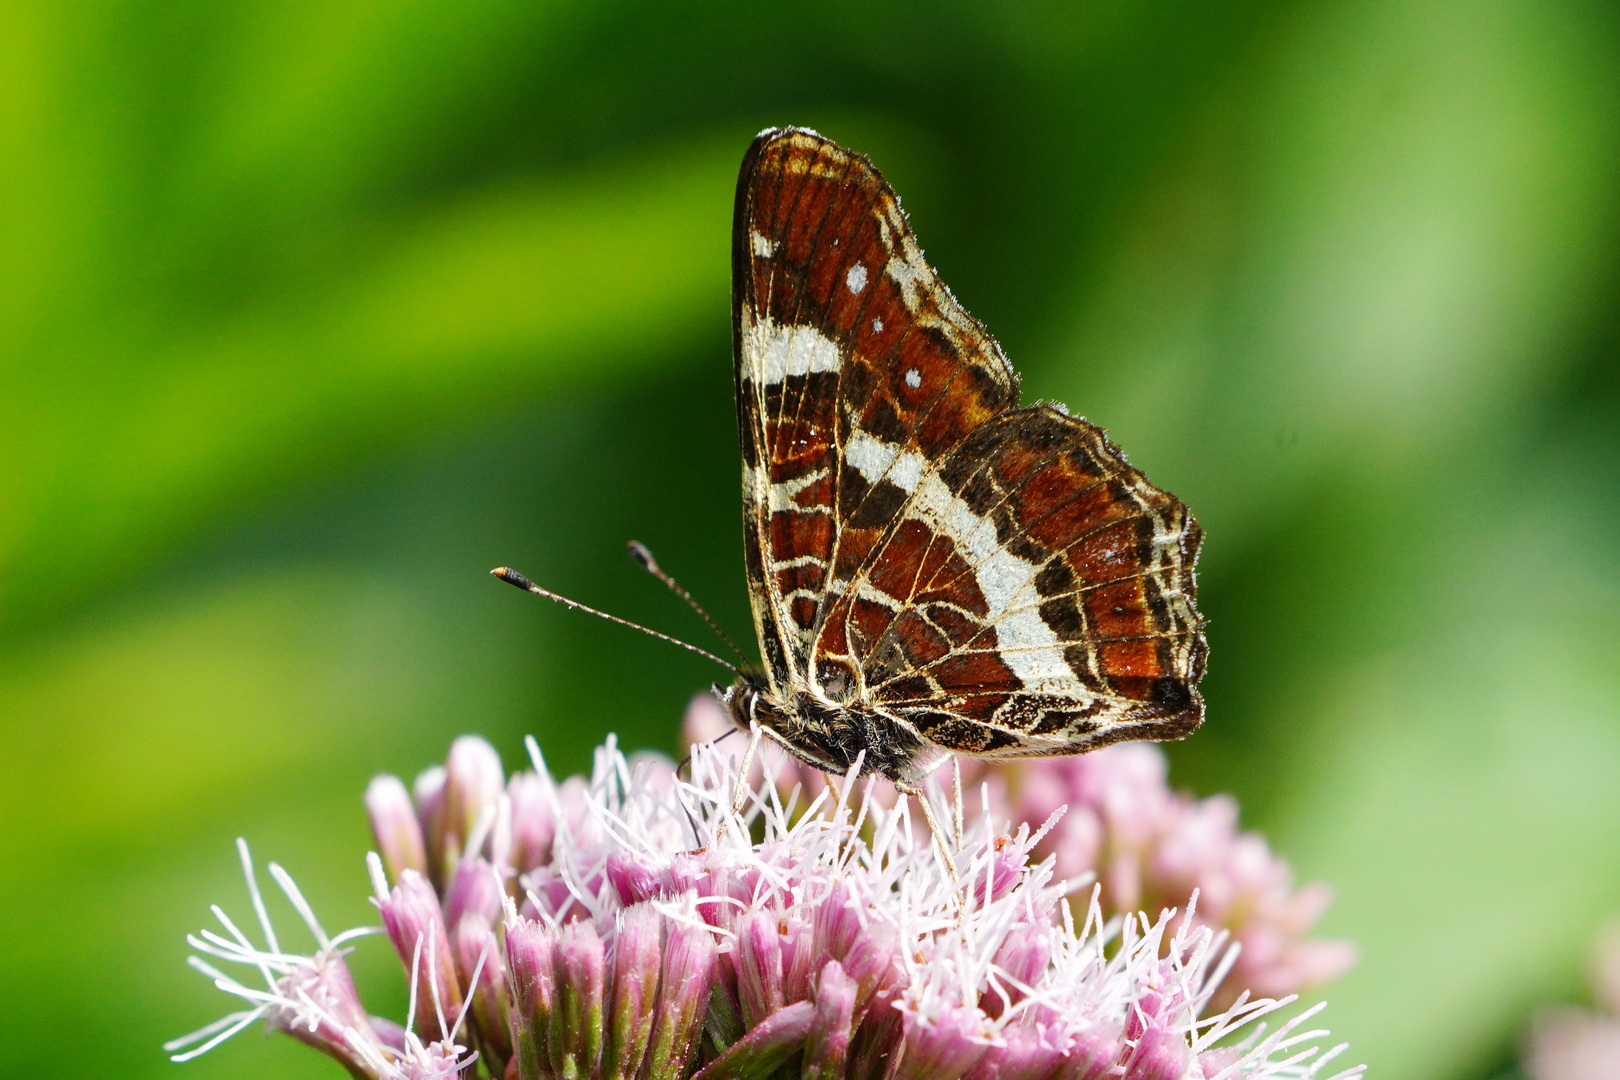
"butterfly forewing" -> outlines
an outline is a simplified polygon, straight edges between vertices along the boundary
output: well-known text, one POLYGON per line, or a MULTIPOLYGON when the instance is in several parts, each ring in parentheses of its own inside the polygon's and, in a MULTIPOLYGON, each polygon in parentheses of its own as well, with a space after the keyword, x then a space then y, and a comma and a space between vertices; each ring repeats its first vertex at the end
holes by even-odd
POLYGON ((734 227, 734 322, 750 590, 770 683, 782 697, 810 690, 830 702, 902 720, 939 747, 985 755, 1073 753, 1122 738, 1176 738, 1198 724, 1204 644, 1193 600, 1199 529, 1183 505, 1130 467, 1097 427, 1049 406, 1019 410, 1017 377, 992 338, 959 304, 926 264, 893 191, 868 160, 806 130, 762 133, 743 162, 734 227))
MULTIPOLYGON (((892 191, 866 159, 806 131, 783 131, 758 138, 744 163, 734 230, 734 292, 739 420, 743 446, 750 557, 756 616, 773 669, 778 655, 804 672, 826 590, 858 569, 895 512, 896 488, 887 482, 873 483, 846 461, 852 432, 883 432, 890 440, 942 454, 988 417, 1016 402, 1016 377, 992 340, 953 300, 923 261, 892 191)), ((857 439, 857 457, 868 444, 857 439)))

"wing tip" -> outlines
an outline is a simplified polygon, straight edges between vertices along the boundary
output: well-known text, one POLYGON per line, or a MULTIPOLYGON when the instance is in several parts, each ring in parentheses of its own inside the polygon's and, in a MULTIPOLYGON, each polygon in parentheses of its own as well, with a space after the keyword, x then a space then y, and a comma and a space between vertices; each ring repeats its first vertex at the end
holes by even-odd
POLYGON ((818 142, 833 142, 814 129, 806 126, 796 125, 783 125, 781 126, 769 126, 760 130, 753 139, 753 145, 765 145, 786 138, 803 136, 818 142))

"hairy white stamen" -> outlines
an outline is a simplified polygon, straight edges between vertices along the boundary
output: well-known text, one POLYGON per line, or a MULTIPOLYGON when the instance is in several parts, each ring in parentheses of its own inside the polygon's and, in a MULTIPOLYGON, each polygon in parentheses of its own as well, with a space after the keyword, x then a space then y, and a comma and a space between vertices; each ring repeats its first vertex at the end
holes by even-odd
POLYGON ((240 860, 248 886, 252 903, 270 951, 279 953, 279 946, 258 886, 249 849, 244 838, 238 837, 237 844, 240 860))
POLYGON ((270 862, 267 869, 312 933, 322 951, 327 950, 330 946, 330 940, 320 925, 312 909, 292 879, 278 863, 270 862))

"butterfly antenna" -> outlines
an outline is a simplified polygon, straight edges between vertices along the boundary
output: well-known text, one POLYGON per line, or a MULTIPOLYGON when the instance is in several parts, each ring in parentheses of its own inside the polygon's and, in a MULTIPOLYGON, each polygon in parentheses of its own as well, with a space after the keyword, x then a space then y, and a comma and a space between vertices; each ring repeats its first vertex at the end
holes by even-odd
POLYGON ((541 587, 521 573, 509 567, 498 567, 491 571, 492 575, 507 583, 531 593, 554 601, 566 607, 587 613, 636 630, 653 637, 670 643, 692 652, 736 673, 740 671, 736 665, 702 648, 660 632, 580 603, 541 587))
POLYGON ((631 540, 627 546, 632 558, 685 601, 732 651, 742 663, 747 664, 747 658, 733 640, 682 585, 660 567, 650 550, 640 542, 631 540))

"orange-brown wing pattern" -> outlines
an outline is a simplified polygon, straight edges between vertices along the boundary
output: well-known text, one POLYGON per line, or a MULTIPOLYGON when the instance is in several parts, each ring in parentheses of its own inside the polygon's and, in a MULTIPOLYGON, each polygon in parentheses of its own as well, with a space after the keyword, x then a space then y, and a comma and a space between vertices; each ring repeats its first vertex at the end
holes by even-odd
POLYGON ((852 631, 861 641, 863 690, 880 709, 908 719, 928 740, 954 751, 1006 756, 1072 753, 1124 739, 1180 737, 1199 725, 1203 713, 1196 685, 1203 672, 1206 649, 1195 604, 1194 566, 1202 533, 1186 508, 1127 463, 1098 427, 1048 407, 1006 413, 979 429, 933 470, 919 470, 917 483, 852 595, 864 598, 865 611, 893 613, 852 631))
POLYGON ((863 563, 896 509, 894 486, 845 467, 843 455, 852 431, 880 432, 926 453, 944 454, 980 424, 1017 401, 1016 376, 994 343, 950 295, 923 260, 893 191, 867 159, 809 131, 790 129, 761 134, 745 158, 739 183, 733 238, 735 367, 743 461, 747 559, 756 624, 771 672, 810 674, 809 653, 826 612, 825 599, 863 563))
POLYGON ((938 747, 991 756, 1075 753, 1124 738, 1178 738, 1199 724, 1203 706, 1196 689, 1207 654, 1193 594, 1200 530, 1185 506, 1130 466, 1098 427, 1048 406, 1019 410, 1017 376, 989 334, 961 307, 925 261, 895 195, 870 162, 809 131, 790 129, 763 133, 749 150, 739 183, 733 241, 737 392, 743 455, 748 570, 755 616, 773 687, 826 705, 899 721, 938 747))

